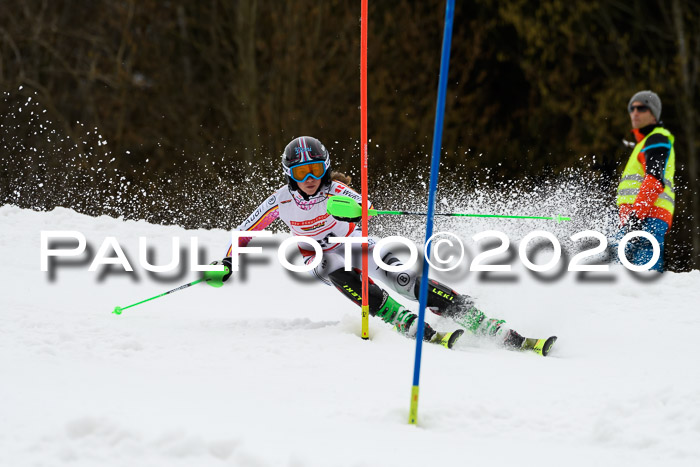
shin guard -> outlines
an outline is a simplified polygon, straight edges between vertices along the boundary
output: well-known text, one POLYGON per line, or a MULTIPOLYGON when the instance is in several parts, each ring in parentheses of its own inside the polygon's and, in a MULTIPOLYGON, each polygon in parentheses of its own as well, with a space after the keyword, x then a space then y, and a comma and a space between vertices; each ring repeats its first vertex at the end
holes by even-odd
MULTIPOLYGON (((386 291, 369 279, 368 289, 369 293, 369 309, 370 315, 379 317, 387 323, 394 325, 398 332, 411 337, 415 336, 416 330, 415 322, 417 315, 406 309, 390 296, 386 291)), ((327 276, 341 293, 360 306, 362 301, 361 293, 362 285, 361 271, 357 269, 349 271, 338 269, 327 276)), ((430 340, 436 332, 425 322, 424 340, 430 340)))

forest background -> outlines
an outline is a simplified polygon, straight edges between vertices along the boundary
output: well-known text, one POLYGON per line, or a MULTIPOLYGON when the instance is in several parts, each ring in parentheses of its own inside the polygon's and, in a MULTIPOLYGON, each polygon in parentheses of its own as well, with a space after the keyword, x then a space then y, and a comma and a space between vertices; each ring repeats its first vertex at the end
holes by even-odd
MULTIPOLYGON (((194 227, 234 227, 280 182, 279 155, 292 137, 308 134, 322 139, 333 155, 334 167, 358 176, 359 156, 359 114, 360 1, 337 0, 242 1, 126 0, 54 1, 48 0, 1 0, 0 5, 0 202, 36 209, 66 206, 91 215, 105 214, 194 227)), ((621 140, 631 140, 627 101, 638 90, 653 89, 663 101, 662 122, 676 135, 677 175, 676 214, 666 257, 670 270, 700 269, 700 216, 698 152, 698 73, 700 69, 700 2, 685 0, 656 1, 476 0, 457 1, 445 118, 441 180, 457 177, 467 186, 480 178, 517 186, 550 177, 585 160, 598 186, 614 205, 615 188, 630 151, 621 140)), ((436 0, 369 1, 368 71, 371 194, 381 192, 388 183, 424 179, 428 176, 445 2, 436 0)))

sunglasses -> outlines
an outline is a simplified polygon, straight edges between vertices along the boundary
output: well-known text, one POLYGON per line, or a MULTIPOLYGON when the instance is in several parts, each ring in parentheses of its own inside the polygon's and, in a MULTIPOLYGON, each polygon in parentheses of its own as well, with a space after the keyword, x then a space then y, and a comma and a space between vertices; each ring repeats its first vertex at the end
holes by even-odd
POLYGON ((639 113, 643 113, 649 111, 650 109, 648 106, 644 105, 631 105, 629 109, 629 113, 633 113, 636 109, 639 113))
POLYGON ((290 169, 290 175, 292 179, 299 183, 306 181, 310 177, 318 180, 322 178, 326 171, 326 168, 324 162, 321 161, 317 162, 311 162, 295 166, 290 169))

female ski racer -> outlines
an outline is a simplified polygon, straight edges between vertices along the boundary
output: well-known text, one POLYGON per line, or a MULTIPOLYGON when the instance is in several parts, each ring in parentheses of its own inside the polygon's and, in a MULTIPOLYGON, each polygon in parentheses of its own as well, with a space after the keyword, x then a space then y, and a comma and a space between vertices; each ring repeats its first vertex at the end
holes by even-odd
MULTIPOLYGON (((282 166, 287 183, 265 200, 236 230, 241 231, 254 231, 263 230, 279 217, 294 235, 310 237, 319 243, 323 251, 323 261, 310 272, 323 283, 334 286, 356 304, 361 305, 361 255, 353 254, 353 270, 345 271, 344 244, 328 242, 330 237, 350 237, 361 236, 361 229, 357 224, 362 218, 335 218, 326 211, 327 199, 337 195, 349 196, 360 202, 361 196, 347 186, 348 176, 330 170, 331 163, 329 153, 322 143, 313 137, 303 136, 295 139, 287 145, 282 156, 282 166)), ((449 287, 430 279, 427 307, 436 314, 451 318, 474 334, 490 336, 512 349, 528 348, 546 356, 553 341, 545 345, 545 339, 526 339, 513 330, 504 326, 505 320, 489 319, 476 308, 471 297, 457 293, 449 287)), ((388 292, 370 279, 369 290, 369 313, 396 327, 399 332, 409 337, 415 337, 417 328, 417 315, 407 310, 391 297, 388 292)), ((414 271, 390 272, 378 267, 371 253, 376 241, 370 237, 368 241, 369 254, 369 276, 378 279, 406 298, 416 301, 420 290, 420 276, 414 271)), ((438 333, 425 323, 424 340, 451 347, 463 332, 438 333)), ((385 264, 395 266, 400 265, 400 261, 391 251, 385 250, 382 259, 385 264)), ((316 257, 313 249, 306 250, 299 244, 306 265, 316 257)), ((231 270, 231 243, 222 263, 231 270)), ((246 246, 252 237, 241 237, 239 247, 246 246)), ((355 253, 361 251, 361 244, 352 244, 355 253)), ((225 282, 230 276, 230 272, 222 278, 225 282)))

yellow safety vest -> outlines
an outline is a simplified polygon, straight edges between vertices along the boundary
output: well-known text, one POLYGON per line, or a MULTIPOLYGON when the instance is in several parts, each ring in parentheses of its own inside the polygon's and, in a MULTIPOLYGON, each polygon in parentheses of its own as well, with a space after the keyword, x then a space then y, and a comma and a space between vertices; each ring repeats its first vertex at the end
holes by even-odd
POLYGON ((668 211, 671 217, 674 213, 675 201, 674 181, 675 165, 674 137, 667 129, 658 126, 636 145, 627 163, 620 182, 617 193, 617 206, 624 204, 634 204, 639 193, 639 189, 645 176, 645 170, 638 158, 639 154, 644 147, 647 140, 651 135, 657 134, 661 134, 667 137, 670 142, 670 153, 667 160, 663 175, 664 191, 660 193, 654 204, 655 207, 668 211))

